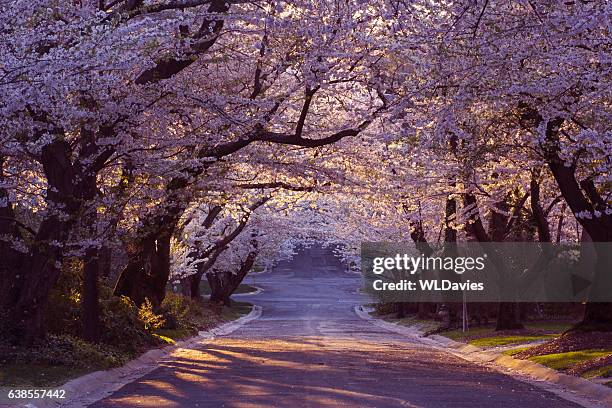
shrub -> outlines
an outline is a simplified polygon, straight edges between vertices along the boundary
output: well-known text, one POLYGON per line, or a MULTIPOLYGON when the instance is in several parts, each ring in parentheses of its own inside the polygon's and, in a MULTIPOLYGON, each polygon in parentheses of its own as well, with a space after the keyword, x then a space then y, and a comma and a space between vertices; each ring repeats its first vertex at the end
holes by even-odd
POLYGON ((145 327, 145 323, 140 319, 140 310, 129 297, 121 296, 111 296, 111 298, 101 301, 102 342, 107 344, 116 346, 133 354, 143 350, 146 346, 159 344, 159 340, 154 337, 145 327))
POLYGON ((144 324, 145 330, 150 331, 160 328, 164 325, 165 321, 162 315, 156 314, 153 310, 153 306, 149 299, 145 297, 145 301, 138 310, 138 317, 144 324))
POLYGON ((176 329, 189 330, 194 333, 201 329, 209 328, 214 325, 219 318, 218 314, 209 309, 205 308, 203 304, 178 294, 172 293, 167 293, 165 298, 160 307, 160 311, 165 318, 166 322, 163 328, 172 330, 176 329))
POLYGON ((82 325, 80 317, 81 311, 81 295, 80 291, 82 284, 81 268, 82 264, 79 259, 70 258, 64 262, 61 273, 56 283, 50 293, 48 304, 49 304, 45 311, 45 324, 49 333, 56 334, 69 334, 73 336, 78 336, 81 332, 82 325))

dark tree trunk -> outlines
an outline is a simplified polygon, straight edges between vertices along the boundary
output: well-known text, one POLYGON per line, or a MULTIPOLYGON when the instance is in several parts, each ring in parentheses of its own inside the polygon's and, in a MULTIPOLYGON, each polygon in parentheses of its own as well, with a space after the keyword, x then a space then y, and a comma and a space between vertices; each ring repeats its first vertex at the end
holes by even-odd
POLYGON ((108 245, 104 245, 99 251, 98 256, 98 271, 101 278, 106 279, 110 279, 111 275, 111 269, 113 257, 112 256, 112 250, 108 245))
POLYGON ((237 273, 223 272, 214 273, 210 272, 206 274, 211 290, 210 301, 224 304, 229 306, 231 303, 230 297, 238 287, 252 267, 257 256, 257 252, 250 252, 242 263, 237 273))
POLYGON ((585 310, 583 318, 575 327, 576 330, 589 331, 605 331, 607 332, 612 331, 612 303, 608 302, 588 302, 585 306, 585 310))
MULTIPOLYGON (((82 316, 83 326, 83 336, 85 340, 96 342, 100 341, 101 330, 98 283, 100 262, 98 246, 91 246, 86 249, 83 270, 82 316)), ((83 210, 83 216, 79 217, 81 232, 90 237, 99 238, 97 222, 98 223, 97 206, 94 202, 97 194, 97 172, 88 168, 79 175, 79 196, 83 210)), ((95 135, 84 128, 81 132, 81 138, 82 147, 80 153, 80 159, 84 162, 95 155, 96 148, 95 143, 95 135)))
POLYGON ((229 300, 230 295, 228 285, 226 285, 226 280, 229 280, 231 273, 227 272, 223 272, 213 273, 209 272, 206 275, 210 288, 211 292, 209 300, 216 303, 221 303, 225 305, 229 305, 230 301, 229 300))
POLYGON ((146 222, 139 230, 135 237, 125 243, 125 247, 129 262, 121 272, 114 289, 114 294, 118 296, 127 296, 138 305, 142 304, 147 297, 154 306, 160 305, 165 296, 165 289, 168 281, 170 269, 170 241, 181 216, 186 206, 186 198, 183 190, 188 184, 186 179, 178 178, 172 180, 167 187, 168 198, 160 210, 160 214, 156 216, 147 218, 146 222))
POLYGON ((200 289, 200 283, 202 279, 204 271, 200 270, 195 274, 187 277, 181 280, 181 286, 183 295, 192 299, 200 301, 202 300, 200 289))
POLYGON ((156 235, 151 234, 146 239, 136 243, 128 243, 129 262, 122 272, 115 287, 114 294, 122 296, 128 296, 135 304, 140 305, 147 299, 156 307, 163 301, 170 271, 170 241, 173 229, 166 225, 167 229, 156 235))
POLYGON ((50 291, 59 276, 63 257, 63 248, 49 244, 53 242, 66 243, 75 221, 80 205, 77 199, 79 193, 76 188, 75 181, 76 171, 70 160, 71 148, 67 142, 59 140, 44 147, 42 153, 42 163, 50 187, 47 191, 47 201, 55 205, 60 205, 68 217, 61 217, 57 214, 53 213, 43 220, 34 238, 31 253, 23 263, 19 271, 24 280, 11 314, 16 342, 30 344, 44 335, 43 314, 50 291))
MULTIPOLYGON (((20 273, 26 274, 19 296, 10 316, 13 321, 11 326, 13 330, 14 340, 21 344, 31 344, 44 335, 43 314, 50 291, 60 274, 60 267, 55 265, 61 257, 61 250, 57 249, 46 252, 35 249, 22 266, 20 273)), ((44 229, 49 228, 47 224, 44 229)))
MULTIPOLYGON (((12 204, 9 200, 9 195, 6 189, 0 187, 0 202, 5 202, 5 205, 0 205, 0 238, 0 258, 3 262, 0 262, 0 312, 11 308, 17 301, 23 282, 23 276, 19 272, 21 266, 25 258, 24 254, 14 249, 13 244, 22 241, 22 236, 16 220, 12 204)), ((4 159, 0 156, 0 184, 5 181, 3 169, 4 159)))
MULTIPOLYGON (((574 214, 585 213, 593 214, 596 210, 600 212, 601 217, 581 217, 577 219, 594 242, 612 242, 612 216, 606 212, 607 204, 597 190, 592 179, 586 179, 579 183, 576 177, 576 164, 566 166, 565 161, 561 159, 560 154, 561 149, 559 137, 559 130, 565 119, 557 118, 548 122, 546 126, 546 138, 547 143, 543 145, 546 161, 568 206, 574 214)), ((584 319, 575 327, 581 330, 612 330, 612 319, 610 311, 610 303, 592 301, 586 304, 584 319)), ((597 271, 602 282, 598 285, 593 285, 592 290, 610 290, 610 271, 605 269, 604 259, 610 254, 598 254, 598 262, 597 271)), ((524 117, 531 120, 538 126, 543 119, 538 112, 527 108, 524 117)), ((597 299, 596 295, 590 299, 597 299)))
POLYGON ((512 330, 523 329, 524 327, 520 321, 520 313, 519 304, 515 302, 502 302, 498 304, 496 331, 507 330, 512 330))
MULTIPOLYGON (((454 227, 457 217, 457 200, 448 196, 446 200, 445 211, 444 246, 443 257, 453 257, 457 256, 457 231, 454 227)), ((461 293, 453 293, 443 292, 443 299, 448 311, 448 324, 452 327, 459 321, 462 308, 463 297, 461 293)), ((461 276, 451 271, 443 270, 439 274, 452 282, 461 282, 461 276)), ((451 182, 451 187, 455 187, 455 182, 451 182)))
POLYGON ((82 308, 83 330, 83 338, 88 341, 97 342, 100 340, 101 330, 99 301, 98 275, 99 271, 99 260, 97 257, 98 248, 91 248, 86 251, 86 258, 84 268, 84 278, 83 287, 82 308))
POLYGON ((419 302, 417 305, 417 319, 426 319, 430 318, 430 314, 435 312, 435 310, 430 310, 432 309, 432 305, 428 303, 419 302))
POLYGON ((397 310, 396 317, 399 319, 401 319, 405 317, 406 315, 406 307, 405 302, 397 302, 396 304, 397 310))
MULTIPOLYGON (((608 267, 612 264, 612 254, 604 247, 594 246, 595 251, 589 255, 597 257, 596 262, 593 262, 595 270, 593 282, 590 288, 589 297, 593 301, 586 303, 583 318, 576 326, 576 330, 589 331, 612 331, 612 303, 605 301, 609 299, 610 291, 612 287, 612 276, 608 267)), ((583 230, 583 243, 589 241, 589 234, 583 230)))

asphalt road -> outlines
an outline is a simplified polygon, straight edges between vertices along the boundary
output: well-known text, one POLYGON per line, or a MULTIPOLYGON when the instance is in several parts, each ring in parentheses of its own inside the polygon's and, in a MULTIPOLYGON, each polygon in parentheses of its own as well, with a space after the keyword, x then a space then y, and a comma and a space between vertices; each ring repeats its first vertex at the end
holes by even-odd
POLYGON ((343 267, 324 249, 312 249, 277 267, 274 272, 249 279, 265 291, 259 295, 248 297, 249 301, 264 307, 262 316, 229 335, 192 349, 184 350, 149 374, 125 386, 111 396, 93 405, 99 407, 399 407, 574 407, 578 406, 548 392, 487 368, 472 364, 446 353, 423 346, 397 334, 387 332, 356 316, 352 307, 365 301, 357 291, 360 281, 359 276, 345 273, 343 267))

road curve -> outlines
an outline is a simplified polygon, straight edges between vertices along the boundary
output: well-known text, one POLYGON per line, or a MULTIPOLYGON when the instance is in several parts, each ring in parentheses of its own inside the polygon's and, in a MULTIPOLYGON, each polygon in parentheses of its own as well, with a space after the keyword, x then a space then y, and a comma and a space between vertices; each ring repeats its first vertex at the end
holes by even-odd
POLYGON ((249 281, 264 289, 263 293, 247 299, 264 307, 262 316, 229 335, 191 349, 183 350, 151 373, 125 386, 109 397, 92 405, 98 408, 123 407, 363 407, 574 407, 578 406, 553 394, 495 371, 465 361, 446 353, 423 346, 397 334, 387 332, 357 317, 352 307, 365 301, 357 291, 360 281, 358 276, 345 273, 342 266, 325 249, 315 248, 301 252, 293 261, 282 263, 273 273, 252 276, 249 281))

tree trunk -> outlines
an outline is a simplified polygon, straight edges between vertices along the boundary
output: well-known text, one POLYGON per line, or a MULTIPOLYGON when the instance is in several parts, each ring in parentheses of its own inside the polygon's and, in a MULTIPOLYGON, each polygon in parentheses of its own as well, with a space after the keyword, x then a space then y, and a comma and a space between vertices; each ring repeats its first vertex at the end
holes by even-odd
POLYGON ((168 197, 161 207, 157 216, 147 218, 146 222, 139 230, 134 238, 126 242, 125 246, 128 257, 128 263, 121 273, 115 286, 114 294, 120 296, 127 296, 140 306, 146 297, 156 306, 160 304, 164 297, 170 269, 170 240, 187 205, 188 200, 185 189, 188 184, 188 180, 184 178, 176 178, 171 180, 166 189, 168 197))
POLYGON ((417 319, 426 319, 430 318, 430 313, 431 305, 427 303, 419 302, 417 305, 417 319))
MULTIPOLYGON (((589 298, 593 301, 587 302, 582 321, 577 324, 575 329, 585 331, 612 331, 612 303, 603 301, 609 299, 609 292, 612 287, 612 275, 610 274, 609 267, 612 263, 612 254, 604 247, 595 246, 595 253, 590 255, 597 258, 594 264, 595 272, 593 276, 593 282, 590 287, 589 298)), ((589 234, 583 230, 583 244, 590 240, 589 234)))
POLYGON ((195 274, 187 277, 181 280, 181 286, 183 295, 190 298, 194 300, 202 300, 200 289, 200 283, 202 279, 204 271, 200 270, 195 274))
POLYGON ((210 272, 206 274, 206 275, 211 291, 209 301, 217 303, 221 303, 225 305, 229 305, 230 301, 229 299, 230 295, 228 285, 226 285, 226 281, 229 280, 229 276, 227 276, 232 274, 228 272, 222 272, 214 273, 210 272))
POLYGON ((28 258, 19 272, 25 274, 24 284, 20 292, 17 302, 12 311, 11 317, 13 321, 11 325, 13 330, 14 339, 20 344, 31 344, 44 335, 43 314, 50 291, 60 274, 59 262, 61 249, 56 249, 45 252, 35 249, 28 258))
POLYGON ((208 281, 211 289, 210 302, 218 302, 229 306, 231 303, 230 297, 238 287, 252 267, 258 253, 253 251, 248 254, 246 258, 242 263, 237 273, 223 272, 219 272, 215 273, 209 272, 206 275, 208 281))
POLYGON ((397 312, 396 317, 399 319, 401 319, 405 317, 405 302, 397 302, 396 304, 397 308, 397 312))
POLYGON ((135 304, 140 305, 147 299, 156 307, 163 301, 170 272, 170 241, 173 228, 169 228, 156 235, 152 234, 140 242, 128 244, 129 262, 122 272, 115 287, 114 294, 121 296, 128 296, 135 304))
MULTIPOLYGON (((0 264, 0 311, 6 310, 7 312, 16 302, 23 283, 23 276, 19 272, 21 266, 25 258, 25 254, 14 249, 13 244, 22 241, 22 236, 16 221, 12 203, 9 200, 9 196, 8 191, 4 188, 0 187, 0 203, 4 202, 4 205, 0 204, 0 258, 2 261, 0 264)), ((5 181, 3 169, 4 158, 0 157, 0 185, 5 181)))
POLYGON ((603 331, 607 332, 612 331, 612 303, 608 302, 588 302, 585 306, 585 310, 583 318, 574 328, 575 330, 586 331, 603 331))
POLYGON ((502 302, 498 304, 497 321, 495 331, 508 330, 512 330, 523 329, 524 327, 519 319, 520 312, 519 308, 519 304, 515 302, 502 302))
POLYGON ((86 258, 84 268, 84 280, 83 285, 82 308, 83 330, 83 338, 88 341, 95 342, 99 342, 101 333, 100 310, 98 301, 99 295, 98 281, 99 265, 99 260, 97 256, 98 251, 97 248, 89 248, 86 252, 86 258))
POLYGON ((59 277, 63 258, 63 248, 50 243, 57 242, 61 244, 66 243, 76 220, 80 204, 77 198, 79 193, 75 185, 76 171, 70 160, 71 148, 67 142, 60 139, 43 147, 41 162, 50 187, 47 191, 46 200, 54 206, 60 205, 67 217, 53 212, 41 223, 31 246, 31 253, 24 261, 19 271, 24 280, 10 316, 13 320, 12 324, 16 342, 23 344, 31 344, 43 336, 44 330, 42 322, 44 309, 51 289, 59 277))

